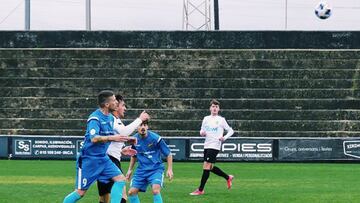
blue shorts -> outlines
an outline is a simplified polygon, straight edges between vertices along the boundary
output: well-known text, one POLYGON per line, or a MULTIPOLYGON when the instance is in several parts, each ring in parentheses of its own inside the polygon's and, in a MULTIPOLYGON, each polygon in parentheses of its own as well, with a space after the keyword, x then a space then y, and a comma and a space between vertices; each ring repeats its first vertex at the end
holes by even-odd
POLYGON ((130 186, 131 187, 139 189, 139 191, 143 192, 147 192, 146 191, 148 185, 159 184, 162 188, 163 186, 164 173, 164 169, 159 169, 151 171, 140 171, 137 169, 131 181, 130 186))
POLYGON ((75 185, 76 189, 87 190, 94 181, 99 180, 100 182, 107 183, 114 177, 122 174, 119 168, 112 162, 108 156, 100 157, 79 156, 81 157, 78 157, 76 166, 77 170, 76 181, 75 185))

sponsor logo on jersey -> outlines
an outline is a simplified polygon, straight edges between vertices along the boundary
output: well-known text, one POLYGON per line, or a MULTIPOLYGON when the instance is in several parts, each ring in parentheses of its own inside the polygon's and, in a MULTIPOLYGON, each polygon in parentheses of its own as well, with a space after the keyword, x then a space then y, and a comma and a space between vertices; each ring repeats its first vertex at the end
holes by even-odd
POLYGON ((90 135, 95 135, 96 131, 95 129, 91 129, 90 131, 90 135))
POLYGON ((205 131, 210 132, 217 132, 218 131, 218 127, 213 127, 205 126, 205 131))

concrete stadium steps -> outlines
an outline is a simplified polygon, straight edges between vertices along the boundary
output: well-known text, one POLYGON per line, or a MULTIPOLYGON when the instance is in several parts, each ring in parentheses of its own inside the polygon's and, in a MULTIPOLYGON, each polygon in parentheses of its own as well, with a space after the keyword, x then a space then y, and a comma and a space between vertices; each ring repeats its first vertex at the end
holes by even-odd
POLYGON ((177 69, 186 67, 196 69, 244 69, 269 69, 273 68, 284 69, 310 69, 314 68, 337 69, 345 69, 350 67, 354 67, 358 68, 360 65, 360 60, 355 58, 356 59, 317 59, 299 58, 294 61, 296 59, 243 59, 239 58, 229 59, 204 58, 182 59, 171 59, 167 58, 159 59, 123 59, 85 58, 0 58, 0 68, 28 68, 32 67, 37 68, 75 68, 79 69, 96 68, 132 68, 136 69, 141 68, 150 68, 155 69, 172 68, 177 69))
MULTIPOLYGON (((360 99, 266 99, 259 99, 257 98, 253 99, 244 98, 240 99, 222 99, 221 104, 222 108, 231 109, 325 109, 344 109, 357 109, 360 105, 360 99)), ((63 97, 25 97, 21 98, 11 97, 0 98, 0 106, 5 106, 9 108, 20 108, 25 107, 53 109, 54 108, 73 108, 77 107, 86 108, 95 107, 97 102, 95 98, 63 97)), ((197 109, 209 106, 210 97, 206 99, 190 98, 127 98, 126 103, 129 108, 141 108, 145 109, 149 108, 168 109, 197 109)))
POLYGON ((353 69, 294 69, 216 69, 184 68, 186 71, 179 72, 178 69, 171 68, 151 69, 143 67, 145 68, 123 68, 119 69, 113 68, 90 68, 86 69, 70 68, 12 68, 0 69, 0 75, 5 75, 8 77, 27 77, 31 78, 36 77, 41 77, 72 78, 80 75, 85 78, 93 77, 95 75, 100 78, 105 78, 109 76, 114 76, 120 79, 125 78, 149 78, 147 77, 159 78, 220 78, 224 79, 238 77, 238 78, 261 79, 286 79, 290 78, 297 79, 322 79, 326 74, 328 79, 337 79, 350 78, 358 71, 353 69))
POLYGON ((146 108, 152 116, 151 128, 165 136, 198 136, 202 117, 208 115, 209 100, 217 97, 221 102, 222 114, 236 131, 235 136, 264 137, 284 137, 295 136, 312 137, 316 136, 329 137, 359 136, 360 101, 359 88, 360 50, 198 50, 128 49, 0 49, 0 134, 83 135, 87 117, 96 107, 96 94, 103 89, 112 89, 125 95, 128 110, 126 123, 131 120, 146 108))
MULTIPOLYGON (((139 88, 143 87, 150 88, 159 88, 163 87, 170 88, 194 88, 192 87, 201 88, 235 88, 233 87, 241 88, 283 88, 313 88, 317 89, 322 88, 354 88, 358 87, 360 83, 360 79, 290 79, 257 79, 241 78, 235 77, 230 79, 228 78, 122 78, 120 79, 115 77, 109 78, 98 78, 94 77, 90 78, 81 78, 81 75, 77 78, 61 78, 47 77, 41 78, 35 77, 31 78, 15 77, 0 77, 0 87, 63 87, 72 88, 76 87, 95 88, 119 88, 123 87, 130 88, 139 88)), ((355 74, 354 77, 358 77, 355 74)))
POLYGON ((106 59, 110 59, 114 58, 119 59, 181 59, 217 59, 232 59, 236 58, 240 59, 292 59, 342 59, 359 59, 358 50, 340 49, 319 49, 321 50, 313 49, 140 49, 136 48, 132 49, 116 48, 69 48, 65 49, 59 48, 15 48, 11 49, 5 48, 0 48, 0 58, 33 58, 37 59, 46 58, 52 59, 61 58, 65 58, 69 59, 73 58, 96 59, 94 58, 106 59))
MULTIPOLYGON (((328 121, 331 117, 333 121, 342 120, 356 121, 360 119, 360 110, 356 110, 352 109, 348 110, 332 110, 328 109, 324 110, 315 110, 311 109, 305 110, 297 109, 299 110, 283 109, 222 109, 221 115, 232 120, 295 120, 293 121, 302 120, 323 120, 328 121)), ((4 113, 0 115, 0 119, 12 118, 16 119, 20 115, 24 118, 32 118, 33 114, 37 116, 36 119, 56 118, 59 119, 76 119, 87 118, 89 115, 95 108, 78 108, 74 109, 70 108, 53 108, 51 112, 45 108, 1 108, 0 111, 4 113)), ((145 110, 150 113, 152 119, 161 120, 161 119, 168 120, 174 119, 179 120, 186 118, 192 120, 200 120, 209 113, 207 109, 147 109, 145 110)), ((126 115, 130 118, 136 118, 144 109, 132 109, 126 111, 126 115)), ((130 122, 132 119, 125 119, 124 122, 130 122)))
MULTIPOLYGON (((290 89, 268 88, 148 88, 130 88, 122 89, 121 92, 129 98, 149 97, 166 98, 212 98, 213 94, 224 99, 238 98, 282 98, 295 99, 312 98, 316 99, 331 98, 360 98, 360 90, 348 88, 341 89, 327 88, 320 89, 310 88, 305 89, 295 88, 290 89)), ((80 88, 76 87, 72 88, 60 87, 48 87, 50 88, 42 87, 3 87, 0 93, 0 97, 84 97, 95 97, 97 92, 104 88, 80 88)))

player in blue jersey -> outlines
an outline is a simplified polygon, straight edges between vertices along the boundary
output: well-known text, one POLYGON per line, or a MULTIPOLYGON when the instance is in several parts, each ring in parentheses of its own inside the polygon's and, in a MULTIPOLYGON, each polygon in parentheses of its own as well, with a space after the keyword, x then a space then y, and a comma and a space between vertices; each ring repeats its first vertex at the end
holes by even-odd
POLYGON ((157 134, 149 130, 148 129, 148 125, 146 120, 138 128, 138 133, 133 136, 137 138, 137 143, 132 146, 137 152, 137 154, 131 158, 128 171, 126 176, 129 180, 136 161, 137 159, 138 165, 130 184, 129 197, 128 197, 131 203, 140 203, 138 195, 138 191, 145 192, 148 185, 150 184, 152 188, 153 196, 153 203, 163 203, 160 191, 163 185, 164 170, 165 170, 164 164, 162 163, 161 154, 166 157, 168 166, 167 171, 167 175, 171 181, 173 177, 172 162, 172 156, 169 148, 163 139, 157 134))
POLYGON ((98 104, 100 108, 93 112, 89 117, 87 121, 87 127, 83 146, 77 160, 76 167, 77 171, 76 178, 75 191, 66 196, 63 203, 72 203, 76 202, 84 196, 86 192, 94 181, 98 180, 104 182, 108 182, 111 178, 114 182, 111 191, 111 203, 119 203, 122 197, 122 191, 125 184, 125 177, 114 163, 109 158, 106 153, 110 141, 120 142, 124 142, 128 141, 136 143, 136 139, 118 134, 114 135, 113 127, 114 123, 114 118, 111 112, 116 110, 118 104, 114 94, 112 91, 105 90, 98 93, 98 104))

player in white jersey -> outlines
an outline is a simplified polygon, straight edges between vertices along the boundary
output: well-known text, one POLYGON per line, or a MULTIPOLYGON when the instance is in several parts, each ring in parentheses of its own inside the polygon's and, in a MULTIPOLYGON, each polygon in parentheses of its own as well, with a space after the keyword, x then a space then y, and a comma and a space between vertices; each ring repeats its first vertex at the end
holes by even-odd
MULTIPOLYGON (((115 96, 118 103, 117 109, 111 113, 114 115, 114 125, 113 129, 115 134, 120 134, 124 136, 128 136, 136 130, 139 125, 144 121, 149 119, 149 115, 145 112, 142 112, 137 119, 136 119, 130 124, 126 126, 122 123, 121 119, 125 116, 126 107, 125 102, 122 96, 118 94, 115 96)), ((122 154, 127 155, 133 155, 137 152, 129 147, 124 148, 125 144, 124 142, 111 142, 107 150, 107 154, 109 157, 122 171, 120 162, 122 154)), ((112 181, 105 183, 98 181, 97 183, 98 187, 99 197, 99 203, 108 203, 110 200, 110 196, 111 188, 114 182, 112 181)), ((122 198, 121 203, 125 203, 127 199, 126 190, 126 186, 123 189, 123 194, 122 198)))
POLYGON ((232 128, 229 126, 224 117, 222 117, 218 114, 220 109, 220 104, 217 100, 213 99, 210 103, 210 109, 211 115, 204 117, 201 128, 200 133, 201 136, 205 136, 204 149, 204 155, 203 172, 200 185, 194 192, 190 193, 190 195, 204 195, 204 188, 210 174, 210 171, 219 176, 223 177, 227 182, 227 188, 230 189, 232 185, 233 175, 229 175, 224 172, 219 168, 214 165, 216 161, 216 157, 220 150, 222 142, 223 142, 228 138, 233 135, 234 132, 232 128), (224 130, 228 133, 224 136, 224 130))

